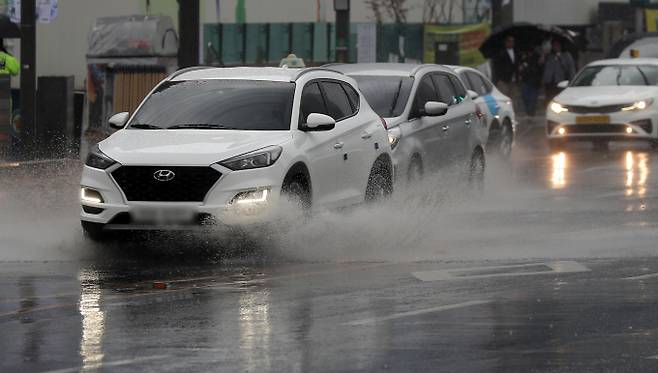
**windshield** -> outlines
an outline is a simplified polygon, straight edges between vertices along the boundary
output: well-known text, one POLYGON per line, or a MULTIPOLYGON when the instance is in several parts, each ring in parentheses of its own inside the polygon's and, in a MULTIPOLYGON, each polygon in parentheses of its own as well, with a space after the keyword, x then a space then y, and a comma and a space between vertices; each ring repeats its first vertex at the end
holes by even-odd
POLYGON ((409 77, 387 76, 352 76, 357 82, 360 89, 375 112, 382 117, 387 118, 396 117, 402 115, 407 101, 409 97, 413 83, 413 78, 409 77))
POLYGON ((129 128, 146 129, 226 129, 249 130, 289 130, 293 99, 295 87, 294 83, 244 80, 193 80, 165 82, 149 97, 133 118, 129 128))
POLYGON ((585 68, 574 80, 572 86, 654 86, 658 85, 658 66, 642 65, 608 65, 606 66, 593 66, 585 68))

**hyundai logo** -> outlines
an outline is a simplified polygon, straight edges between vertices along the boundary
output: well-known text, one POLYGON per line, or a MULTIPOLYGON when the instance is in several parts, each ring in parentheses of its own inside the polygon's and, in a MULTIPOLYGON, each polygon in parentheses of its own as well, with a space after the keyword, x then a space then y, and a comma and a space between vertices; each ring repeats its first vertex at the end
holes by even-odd
POLYGON ((159 170, 155 171, 153 175, 154 179, 158 181, 165 182, 173 180, 175 178, 175 174, 173 171, 164 169, 163 170, 159 170))

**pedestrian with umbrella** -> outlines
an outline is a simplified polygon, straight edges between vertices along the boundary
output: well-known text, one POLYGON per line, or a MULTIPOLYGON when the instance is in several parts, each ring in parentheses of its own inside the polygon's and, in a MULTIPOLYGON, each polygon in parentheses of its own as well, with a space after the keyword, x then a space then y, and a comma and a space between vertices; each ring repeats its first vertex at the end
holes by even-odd
POLYGON ((569 51, 563 51, 561 40, 553 39, 551 45, 551 52, 541 60, 544 64, 544 71, 543 80, 545 92, 546 105, 556 96, 560 93, 561 89, 557 85, 563 81, 570 81, 575 75, 576 71, 574 59, 569 51))

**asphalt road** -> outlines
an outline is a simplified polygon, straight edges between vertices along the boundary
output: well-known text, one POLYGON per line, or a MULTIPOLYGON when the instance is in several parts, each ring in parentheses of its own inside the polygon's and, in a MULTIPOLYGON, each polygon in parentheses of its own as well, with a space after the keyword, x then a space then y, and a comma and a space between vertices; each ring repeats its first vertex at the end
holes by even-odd
POLYGON ((140 237, 99 247, 83 240, 76 217, 78 164, 64 163, 0 168, 0 372, 142 371, 311 372, 658 372, 658 293, 657 226, 658 155, 638 145, 616 145, 604 153, 581 145, 553 155, 544 147, 542 128, 523 123, 511 162, 489 159, 485 191, 481 194, 463 187, 458 176, 448 172, 427 178, 422 184, 400 192, 384 206, 320 214, 305 224, 288 223, 275 232, 262 232, 246 238, 225 230, 206 235, 176 235, 140 237))

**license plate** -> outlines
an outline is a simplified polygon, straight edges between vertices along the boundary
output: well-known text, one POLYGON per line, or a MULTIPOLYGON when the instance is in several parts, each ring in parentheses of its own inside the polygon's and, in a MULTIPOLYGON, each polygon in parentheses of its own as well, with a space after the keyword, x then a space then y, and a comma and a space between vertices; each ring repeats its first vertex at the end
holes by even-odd
POLYGON ((192 209, 183 207, 159 208, 142 207, 132 208, 131 215, 136 223, 141 224, 168 225, 179 225, 192 223, 195 217, 195 213, 192 209))
POLYGON ((599 115, 597 116, 580 116, 576 118, 576 123, 579 124, 609 124, 610 122, 610 117, 606 115, 599 115))

